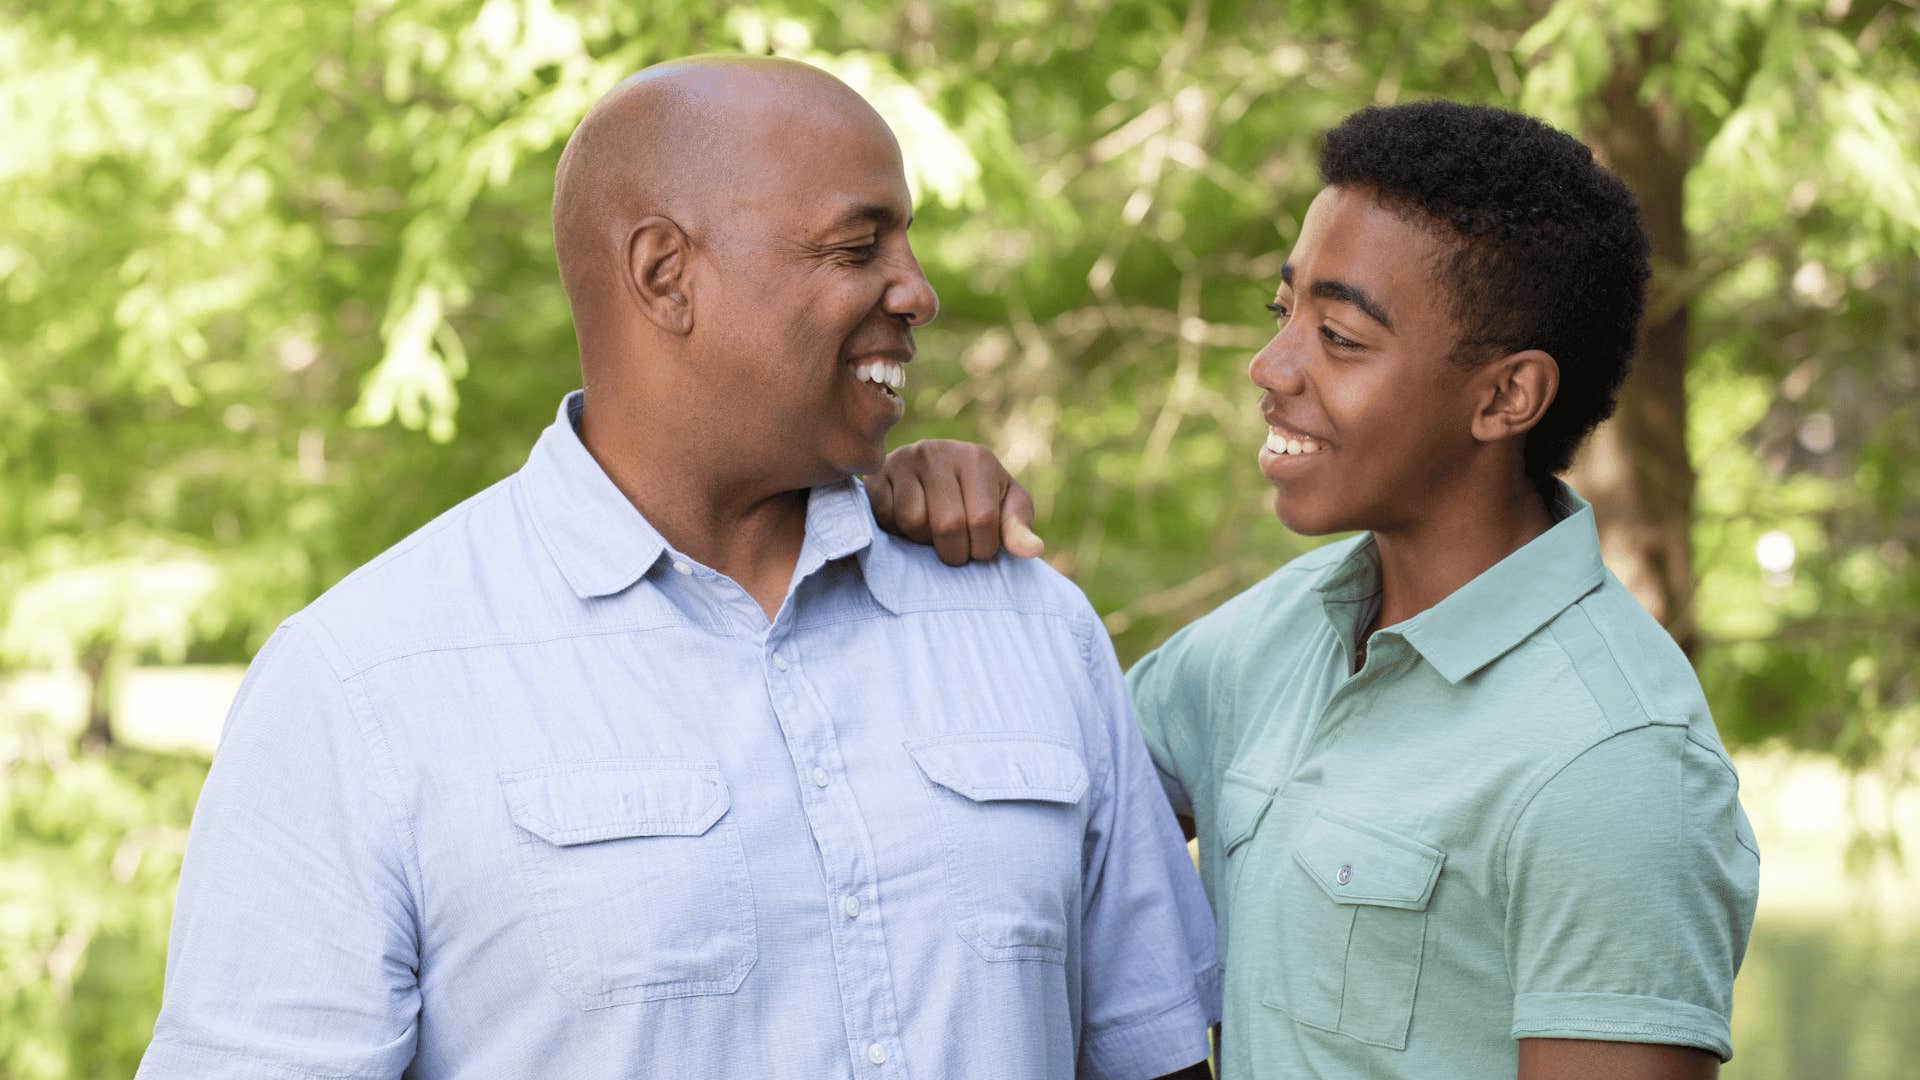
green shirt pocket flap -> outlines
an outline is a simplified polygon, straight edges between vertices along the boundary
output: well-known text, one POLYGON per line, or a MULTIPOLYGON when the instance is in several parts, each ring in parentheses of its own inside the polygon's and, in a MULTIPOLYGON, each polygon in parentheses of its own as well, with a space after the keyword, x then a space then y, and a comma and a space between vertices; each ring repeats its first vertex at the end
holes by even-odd
POLYGON ((569 846, 630 837, 704 835, 730 808, 730 793, 716 763, 683 761, 600 761, 547 766, 501 775, 501 783, 515 824, 554 845, 569 846))
POLYGON ((1319 810, 1293 853, 1295 859, 1335 903, 1368 905, 1423 911, 1428 905, 1444 863, 1445 853, 1428 845, 1333 811, 1319 810))
POLYGON ((1014 733, 953 735, 905 743, 908 753, 931 782, 975 802, 1008 801, 1038 801, 1068 804, 1078 803, 1088 785, 1088 775, 1082 760, 1070 745, 1041 736, 1014 733))
POLYGON ((1221 854, 1231 854, 1253 834, 1271 804, 1274 792, 1269 788, 1231 770, 1223 774, 1217 802, 1218 833, 1222 842, 1221 854))

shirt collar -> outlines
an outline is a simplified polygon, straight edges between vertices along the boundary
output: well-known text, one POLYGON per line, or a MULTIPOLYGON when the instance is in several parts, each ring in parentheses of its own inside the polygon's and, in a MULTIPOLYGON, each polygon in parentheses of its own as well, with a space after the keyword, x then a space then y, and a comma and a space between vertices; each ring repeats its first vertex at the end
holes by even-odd
MULTIPOLYGON (((520 475, 532 522, 569 586, 583 600, 621 593, 647 574, 669 548, 665 539, 617 488, 579 438, 577 427, 584 401, 583 391, 575 390, 563 400, 553 423, 542 433, 520 475)), ((867 557, 876 532, 864 490, 856 481, 847 480, 816 487, 810 493, 798 577, 806 576, 830 561, 861 552, 863 571, 876 598, 890 610, 899 555, 890 551, 878 559, 867 557)))
MULTIPOLYGON (((1396 627, 1403 637, 1450 683, 1461 682, 1510 650, 1601 583, 1606 574, 1591 506, 1563 483, 1556 480, 1548 504, 1557 523, 1437 604, 1396 627)), ((1330 605, 1368 598, 1379 591, 1378 558, 1371 537, 1329 570, 1316 587, 1330 605)))

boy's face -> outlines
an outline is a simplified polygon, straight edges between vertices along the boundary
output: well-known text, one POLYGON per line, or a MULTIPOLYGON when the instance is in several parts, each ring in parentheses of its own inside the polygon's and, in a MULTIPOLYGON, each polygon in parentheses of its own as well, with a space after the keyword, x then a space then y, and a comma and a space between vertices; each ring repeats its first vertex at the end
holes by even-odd
POLYGON ((1263 391, 1261 406, 1270 430, 1258 463, 1277 491, 1275 510, 1286 527, 1308 536, 1348 530, 1397 531, 1421 519, 1437 500, 1453 496, 1477 445, 1470 428, 1478 394, 1473 370, 1451 359, 1462 336, 1449 310, 1449 283, 1436 277, 1450 248, 1433 231, 1381 206, 1372 190, 1327 187, 1313 201, 1285 267, 1274 305, 1278 330, 1250 363, 1249 376, 1263 391))

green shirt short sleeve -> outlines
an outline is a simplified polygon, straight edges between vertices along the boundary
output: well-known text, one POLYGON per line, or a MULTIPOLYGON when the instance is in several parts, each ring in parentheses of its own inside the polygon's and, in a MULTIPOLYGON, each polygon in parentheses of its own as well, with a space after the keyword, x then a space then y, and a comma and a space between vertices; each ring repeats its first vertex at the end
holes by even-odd
POLYGON ((1170 802, 1178 814, 1188 817, 1195 815, 1196 789, 1205 782, 1207 772, 1204 750, 1208 740, 1206 728, 1209 714, 1208 679, 1194 669, 1198 660, 1193 647, 1195 634, 1203 628, 1196 624, 1181 631, 1141 660, 1127 673, 1128 688, 1138 715, 1140 728, 1170 802))
POLYGON ((1507 950, 1515 991, 1512 1036, 1684 1044, 1730 1057, 1731 988, 1758 893, 1758 857, 1748 824, 1737 803, 1735 775, 1722 755, 1690 739, 1686 726, 1657 724, 1620 733, 1589 748, 1550 779, 1522 811, 1507 846, 1507 950))

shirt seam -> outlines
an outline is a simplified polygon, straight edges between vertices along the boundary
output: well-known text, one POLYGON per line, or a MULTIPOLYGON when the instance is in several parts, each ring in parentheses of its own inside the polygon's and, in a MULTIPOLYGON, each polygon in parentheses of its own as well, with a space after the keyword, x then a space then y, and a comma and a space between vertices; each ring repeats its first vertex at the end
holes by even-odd
MULTIPOLYGON (((1094 631, 1090 623, 1094 616, 1090 607, 1080 618, 1069 619, 1069 627, 1081 657, 1084 685, 1081 691, 1085 696, 1089 712, 1097 726, 1096 731, 1104 737, 1100 740, 1087 739, 1089 747, 1107 745, 1107 752, 1102 755, 1101 766, 1094 774, 1089 806, 1098 805, 1118 786, 1116 755, 1112 752, 1111 741, 1115 736, 1125 737, 1126 731, 1113 732, 1114 724, 1103 715, 1105 706, 1098 691, 1099 681, 1096 675, 1091 636, 1094 631)), ((1119 671, 1117 688, 1128 709, 1127 721, 1137 728, 1138 724, 1130 694, 1126 691, 1124 673, 1119 671)))
MULTIPOLYGON (((1727 772, 1734 785, 1734 798, 1737 805, 1741 783, 1739 775, 1722 749, 1716 747, 1697 737, 1693 729, 1689 726, 1686 742, 1704 751, 1727 772)), ((1757 859, 1762 858, 1755 846, 1747 843, 1736 829, 1735 834, 1735 841, 1757 859)))
MULTIPOLYGON (((374 709, 357 677, 344 679, 328 655, 329 648, 321 648, 321 658, 339 686, 350 713, 369 753, 378 763, 380 796, 406 844, 406 868, 414 907, 415 959, 419 964, 427 919, 423 865, 420 855, 417 825, 404 808, 393 751, 374 709)), ((285 624, 311 635, 318 644, 322 638, 332 651, 339 652, 339 644, 329 628, 317 619, 302 619, 285 624)))
POLYGON ((1697 1037, 1714 1037, 1716 1033, 1707 1031, 1703 1028, 1652 1021, 1607 1021, 1575 1016, 1548 1016, 1513 1025, 1514 1033, 1553 1030, 1580 1030, 1615 1033, 1645 1033, 1688 1034, 1697 1037))
POLYGON ((287 1065, 233 1049, 212 1046, 175 1036, 155 1036, 154 1043, 184 1049, 196 1055, 239 1060, 271 1070, 276 1074, 300 1078, 304 1080, 355 1080, 356 1074, 348 1073, 315 1071, 287 1065))
MULTIPOLYGON (((1500 841, 1500 858, 1496 867, 1499 891, 1503 910, 1510 904, 1510 881, 1507 869, 1511 853, 1512 838, 1524 816, 1542 791, 1577 760, 1598 746, 1629 731, 1642 730, 1638 727, 1621 731, 1612 730, 1605 722, 1606 709, 1564 643, 1552 629, 1552 619, 1528 637, 1538 636, 1543 629, 1578 682, 1588 701, 1601 716, 1604 734, 1582 746, 1548 769, 1535 787, 1526 793, 1504 827, 1500 841)), ((1650 720, 1653 716, 1631 683, 1625 683, 1642 711, 1650 720)), ((1609 660, 1619 667, 1610 645, 1595 627, 1595 635, 1607 651, 1609 660)), ((1584 618, 1583 597, 1561 612, 1578 610, 1584 618)))
MULTIPOLYGON (((1590 753, 1613 741, 1664 726, 1655 724, 1614 732, 1583 747, 1550 769, 1542 780, 1521 800, 1520 805, 1503 830, 1496 870, 1499 875, 1500 905, 1504 921, 1511 908, 1510 880, 1508 869, 1511 856, 1511 843, 1520 823, 1547 787, 1574 764, 1590 753)), ((1516 992, 1513 983, 1512 956, 1507 956, 1508 989, 1510 993, 1516 992)))
POLYGON ((1139 1012, 1122 1019, 1109 1021, 1099 1025, 1088 1025, 1083 1036, 1088 1043, 1103 1041, 1113 1035, 1122 1034, 1158 1023, 1185 1009, 1192 1008, 1205 1013, 1198 993, 1188 993, 1176 1002, 1147 1012, 1139 1012))
MULTIPOLYGON (((514 473, 475 493, 386 550, 350 572, 329 590, 327 594, 333 594, 421 547, 459 522, 471 517, 477 507, 491 500, 512 496, 507 493, 519 476, 514 473)), ((346 658, 350 655, 343 651, 340 656, 346 658)))
POLYGON ((430 653, 548 644, 559 641, 671 630, 691 630, 712 631, 716 628, 686 622, 671 621, 658 623, 636 622, 613 626, 540 634, 500 635, 419 645, 373 659, 344 673, 336 673, 343 683, 356 681, 382 667, 430 653))
MULTIPOLYGON (((1512 840, 1522 820, 1541 794, 1555 779, 1588 753, 1602 744, 1627 733, 1622 732, 1613 734, 1579 748, 1545 770, 1539 782, 1519 800, 1517 808, 1504 825, 1499 844, 1500 854, 1495 866, 1498 877, 1498 889, 1503 922, 1511 909, 1511 881, 1509 873, 1512 840)), ((1507 958, 1508 991, 1515 992, 1513 958, 1509 954, 1507 958)))

